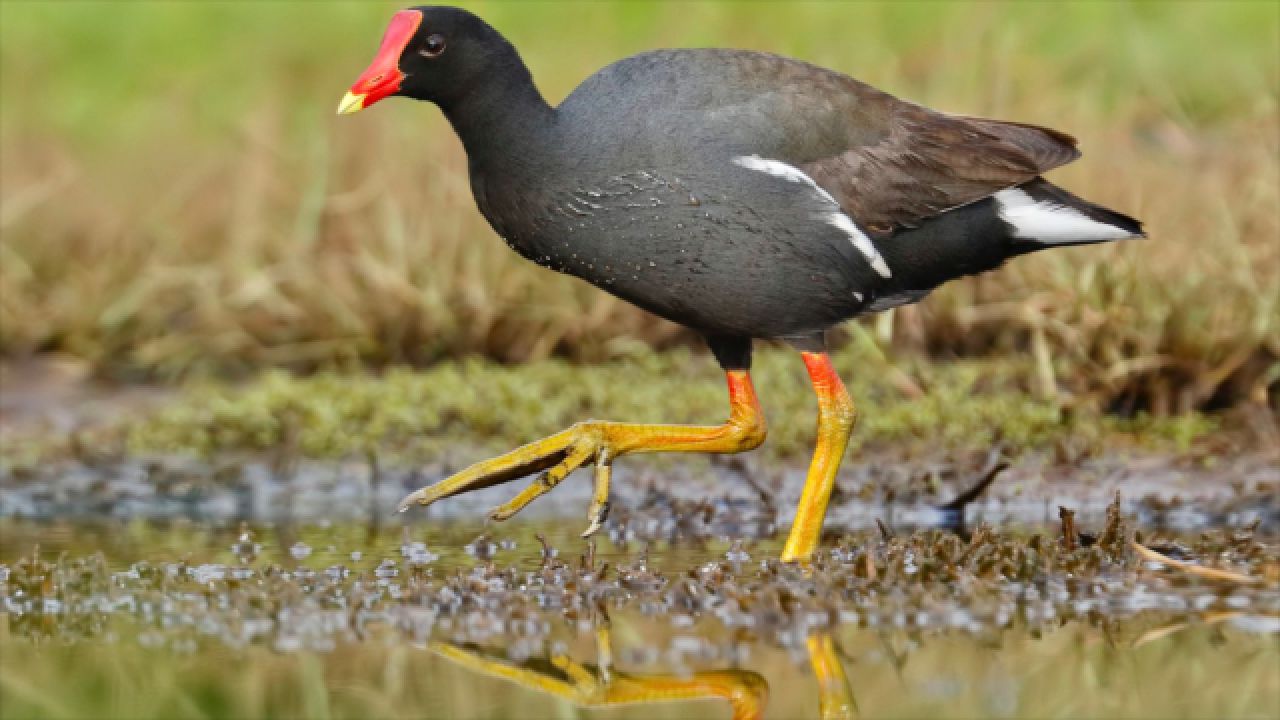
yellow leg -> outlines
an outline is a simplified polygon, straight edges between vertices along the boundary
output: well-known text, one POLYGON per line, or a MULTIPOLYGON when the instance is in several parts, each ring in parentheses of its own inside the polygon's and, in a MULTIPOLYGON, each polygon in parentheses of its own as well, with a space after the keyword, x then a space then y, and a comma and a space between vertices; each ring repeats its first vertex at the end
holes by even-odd
POLYGON ((811 666, 819 686, 819 707, 820 717, 824 720, 850 720, 857 715, 856 704, 841 662, 836 654, 834 644, 829 633, 824 632, 806 637, 806 642, 811 666))
POLYGON ((428 649, 439 656, 475 672, 503 678, 528 689, 564 699, 577 704, 589 701, 597 691, 592 684, 582 682, 589 679, 591 674, 562 656, 551 658, 552 666, 559 670, 563 677, 556 677, 543 670, 512 664, 495 655, 489 655, 477 648, 460 646, 449 642, 435 641, 428 644, 428 649))
POLYGON ((686 676, 662 675, 637 675, 611 672, 612 652, 610 631, 606 625, 596 629, 598 667, 594 675, 589 667, 562 655, 550 658, 554 674, 543 663, 531 662, 516 666, 499 654, 474 647, 464 647, 445 642, 433 642, 428 647, 436 654, 473 671, 506 679, 528 689, 563 699, 581 707, 593 707, 628 704, 648 704, 707 698, 723 698, 729 702, 734 720, 753 720, 760 717, 767 701, 768 685, 757 673, 736 669, 696 673, 686 676))
POLYGON ((577 468, 594 461, 596 468, 593 497, 588 516, 589 525, 584 537, 597 530, 607 513, 610 466, 615 458, 632 453, 667 452, 735 453, 757 448, 765 438, 765 423, 749 374, 744 370, 729 370, 727 376, 731 407, 729 421, 718 426, 657 425, 588 421, 495 458, 478 463, 444 480, 410 494, 399 505, 402 512, 415 503, 425 506, 444 498, 478 489, 508 482, 539 472, 540 476, 510 501, 494 509, 490 516, 496 520, 505 520, 551 489, 577 468))
POLYGON ((818 399, 819 409, 816 447, 799 503, 795 520, 781 556, 783 562, 805 562, 809 560, 819 544, 823 522, 838 470, 856 419, 856 411, 853 403, 826 353, 807 353, 801 353, 818 399))
POLYGON ((761 717, 768 698, 768 686, 766 681, 754 672, 738 669, 698 672, 686 676, 662 675, 619 675, 608 688, 603 698, 595 705, 648 704, 710 698, 722 698, 729 702, 733 720, 755 720, 761 717))
MULTIPOLYGON (((761 717, 768 701, 769 687, 764 678, 754 672, 738 669, 699 672, 681 676, 656 674, 646 675, 612 672, 611 636, 607 624, 596 628, 597 664, 595 670, 564 655, 550 657, 550 665, 535 660, 519 665, 509 662, 502 651, 474 646, 461 646, 446 642, 432 642, 428 648, 438 655, 470 670, 508 680, 530 690, 562 699, 581 707, 594 707, 631 704, 651 704, 718 697, 729 702, 734 720, 747 720, 761 717)), ((857 715, 856 702, 829 633, 823 632, 806 638, 810 664, 818 683, 820 717, 824 720, 850 720, 857 715)))

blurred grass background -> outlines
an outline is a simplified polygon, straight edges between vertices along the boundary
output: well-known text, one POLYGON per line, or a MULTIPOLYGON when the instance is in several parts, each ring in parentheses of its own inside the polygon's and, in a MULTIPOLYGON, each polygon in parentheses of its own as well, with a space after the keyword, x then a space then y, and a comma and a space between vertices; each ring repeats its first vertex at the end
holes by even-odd
MULTIPOLYGON (((690 334, 581 283, 525 263, 495 238, 473 207, 461 149, 437 109, 398 99, 354 117, 334 117, 335 103, 371 57, 395 2, 13 2, 0 6, 0 355, 11 362, 48 352, 82 358, 101 377, 164 379, 238 376, 268 367, 302 371, 428 364, 475 354, 504 362, 560 357, 579 363, 634 356, 697 342, 690 334)), ((1113 411, 1163 414, 1276 402, 1280 383, 1280 8, 1272 2, 1156 3, 739 3, 463 2, 504 32, 521 50, 547 98, 555 103, 595 69, 630 53, 657 46, 737 46, 780 52, 843 71, 902 97, 948 111, 1045 124, 1077 135, 1086 157, 1050 177, 1074 191, 1145 220, 1150 240, 1042 253, 980 278, 951 283, 920 305, 851 325, 848 335, 873 341, 893 357, 1030 356, 1029 384, 1049 395, 1061 393, 1113 411)))

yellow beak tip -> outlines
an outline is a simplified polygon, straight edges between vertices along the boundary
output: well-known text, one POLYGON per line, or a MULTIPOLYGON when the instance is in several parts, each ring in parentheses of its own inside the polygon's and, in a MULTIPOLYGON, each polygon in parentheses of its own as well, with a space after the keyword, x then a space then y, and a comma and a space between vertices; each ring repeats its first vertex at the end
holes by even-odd
POLYGON ((358 94, 347 92, 344 96, 338 107, 337 112, 338 115, 355 113, 363 109, 364 101, 366 96, 362 94, 358 94))

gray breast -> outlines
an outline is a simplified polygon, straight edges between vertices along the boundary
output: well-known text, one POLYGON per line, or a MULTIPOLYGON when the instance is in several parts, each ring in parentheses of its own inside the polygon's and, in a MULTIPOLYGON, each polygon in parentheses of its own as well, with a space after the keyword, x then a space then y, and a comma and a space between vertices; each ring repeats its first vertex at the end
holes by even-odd
POLYGON ((608 175, 598 182, 558 191, 540 212, 535 237, 524 238, 524 253, 544 266, 579 277, 662 316, 706 332, 755 336, 780 336, 820 330, 857 312, 862 294, 871 292, 883 280, 846 234, 823 214, 832 211, 813 188, 740 167, 726 159, 703 169, 641 169, 608 175))

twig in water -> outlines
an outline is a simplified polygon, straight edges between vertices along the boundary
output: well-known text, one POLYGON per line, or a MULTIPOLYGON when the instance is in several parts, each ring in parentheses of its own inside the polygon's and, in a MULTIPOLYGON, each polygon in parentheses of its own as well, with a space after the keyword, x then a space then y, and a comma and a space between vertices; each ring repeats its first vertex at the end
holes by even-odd
POLYGON ((971 487, 962 492, 949 502, 937 507, 942 510, 962 511, 964 507, 976 500, 986 491, 1000 473, 1010 467, 1010 462, 1003 457, 1003 443, 997 443, 989 453, 987 462, 978 479, 971 487))
POLYGON ((1059 506, 1059 516, 1062 523, 1062 532, 1060 541, 1065 551, 1069 553, 1074 552, 1077 547, 1077 533, 1075 527, 1074 519, 1075 511, 1063 506, 1059 506))
POLYGON ((1251 585, 1262 583, 1260 579, 1231 571, 1208 567, 1177 560, 1157 552, 1143 545, 1135 540, 1130 543, 1137 553, 1146 560, 1160 563, 1195 576, 1207 579, 1251 585))
MULTIPOLYGON (((1131 647, 1136 648, 1150 643, 1179 632, 1193 624, 1189 621, 1179 621, 1149 630, 1133 641, 1131 647)), ((1240 611, 1224 611, 1226 612, 1207 613, 1200 619, 1202 624, 1206 626, 1214 625, 1230 619, 1245 615, 1240 611)))
POLYGON ((895 538, 895 534, 878 516, 875 521, 883 540, 889 541, 895 538))
POLYGON ((1125 537, 1128 533, 1121 511, 1121 491, 1116 490, 1113 501, 1108 505, 1106 512, 1106 527, 1097 542, 1103 549, 1114 557, 1119 557, 1123 550, 1125 537))

